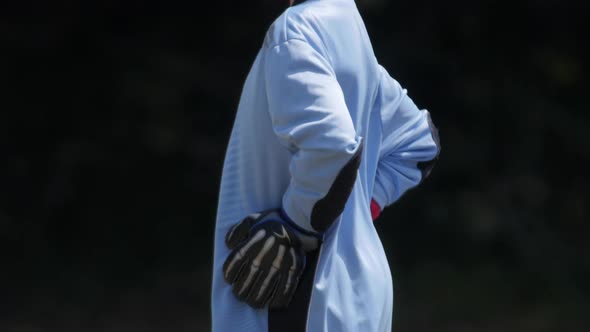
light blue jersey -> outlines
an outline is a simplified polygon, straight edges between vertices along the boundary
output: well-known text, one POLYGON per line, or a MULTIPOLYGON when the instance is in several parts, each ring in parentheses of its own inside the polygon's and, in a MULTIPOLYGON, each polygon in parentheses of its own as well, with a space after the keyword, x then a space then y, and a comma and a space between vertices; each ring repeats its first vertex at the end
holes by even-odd
POLYGON ((419 184, 428 171, 428 165, 439 153, 438 141, 427 111, 419 110, 399 84, 378 64, 364 25, 353 0, 309 0, 285 11, 271 26, 245 83, 224 163, 215 234, 212 300, 213 331, 273 331, 274 314, 296 320, 295 311, 309 331, 391 331, 393 307, 393 288, 390 270, 382 245, 371 218, 370 203, 373 198, 382 208, 392 204, 407 190, 419 184), (312 219, 315 205, 327 195, 340 172, 358 151, 362 158, 353 189, 339 218, 326 232, 317 260, 310 259, 308 268, 311 272, 309 287, 300 286, 296 299, 289 313, 254 309, 234 298, 231 286, 223 280, 222 266, 230 251, 223 241, 230 227, 251 213, 281 207, 296 224, 308 231, 315 231, 312 219))

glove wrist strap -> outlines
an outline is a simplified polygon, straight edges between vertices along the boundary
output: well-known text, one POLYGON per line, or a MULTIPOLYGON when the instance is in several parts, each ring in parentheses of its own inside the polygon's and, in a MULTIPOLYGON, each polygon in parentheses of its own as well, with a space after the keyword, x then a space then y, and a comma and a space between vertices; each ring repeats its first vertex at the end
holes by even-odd
POLYGON ((281 218, 291 227, 295 230, 303 235, 313 237, 321 241, 323 238, 323 234, 307 230, 295 223, 287 214, 283 208, 282 207, 279 211, 281 218))

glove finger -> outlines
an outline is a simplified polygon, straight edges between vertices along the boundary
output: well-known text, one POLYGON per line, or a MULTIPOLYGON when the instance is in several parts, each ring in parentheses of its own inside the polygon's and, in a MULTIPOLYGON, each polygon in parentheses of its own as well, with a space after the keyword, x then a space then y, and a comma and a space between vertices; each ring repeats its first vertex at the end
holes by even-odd
POLYGON ((246 301, 251 289, 253 285, 260 275, 261 271, 256 266, 249 262, 249 264, 241 271, 233 285, 233 292, 236 297, 241 301, 246 301))
POLYGON ((260 273, 267 274, 271 269, 273 259, 278 248, 275 244, 276 240, 274 237, 267 237, 261 241, 256 239, 266 234, 266 230, 259 230, 254 236, 246 245, 252 243, 252 245, 248 252, 251 258, 253 257, 248 268, 236 281, 234 290, 238 298, 244 300, 248 297, 249 291, 257 280, 257 278, 260 273))
POLYGON ((290 260, 290 264, 288 267, 286 286, 284 293, 289 299, 289 294, 293 295, 298 285, 299 279, 303 272, 305 265, 305 256, 302 250, 300 248, 299 250, 292 247, 289 251, 290 260))
POLYGON ((257 297, 253 299, 253 307, 258 308, 260 309, 265 307, 271 300, 278 286, 280 277, 279 275, 274 275, 271 279, 263 293, 257 297))
POLYGON ((256 301, 260 299, 261 296, 265 290, 262 286, 263 280, 267 279, 268 273, 261 271, 259 271, 255 279, 250 288, 249 288, 244 300, 247 304, 256 309, 260 309, 264 306, 259 304, 262 301, 256 301))
POLYGON ((277 279, 277 284, 274 291, 272 295, 269 299, 269 308, 274 309, 280 309, 286 307, 285 302, 287 302, 285 298, 285 292, 287 276, 285 275, 280 275, 277 279))
POLYGON ((241 252, 241 250, 233 250, 230 254, 225 261, 223 267, 223 271, 224 279, 230 284, 234 283, 240 273, 249 261, 241 252))
POLYGON ((248 238, 251 227, 256 223, 258 214, 254 215, 251 215, 247 217, 240 222, 231 227, 231 228, 226 235, 225 241, 228 248, 233 249, 237 248, 237 246, 248 238))
POLYGON ((279 245, 274 256, 269 254, 262 264, 264 269, 259 278, 253 286, 247 300, 253 307, 260 308, 264 306, 272 293, 279 277, 281 267, 287 253, 287 247, 283 245, 279 245))
POLYGON ((292 286, 287 288, 285 292, 281 297, 279 303, 277 303, 278 306, 283 308, 288 306, 291 302, 298 288, 298 286, 302 273, 300 273, 294 276, 293 277, 292 282, 292 286))
POLYGON ((271 308, 283 308, 288 306, 296 290, 305 265, 304 261, 305 257, 301 251, 291 247, 284 263, 285 264, 282 268, 281 280, 273 297, 270 303, 271 308))
POLYGON ((269 301, 270 308, 281 308, 285 306, 281 304, 285 302, 284 298, 287 288, 287 283, 289 280, 289 270, 293 263, 294 262, 292 253, 294 249, 289 248, 281 264, 278 281, 277 284, 276 289, 273 294, 269 301))
POLYGON ((223 267, 224 275, 227 282, 232 283, 235 281, 237 273, 235 269, 237 267, 241 267, 240 261, 246 259, 250 260, 249 254, 256 251, 261 245, 262 240, 265 238, 266 232, 265 230, 258 230, 254 235, 245 242, 240 243, 230 254, 226 260, 223 267))

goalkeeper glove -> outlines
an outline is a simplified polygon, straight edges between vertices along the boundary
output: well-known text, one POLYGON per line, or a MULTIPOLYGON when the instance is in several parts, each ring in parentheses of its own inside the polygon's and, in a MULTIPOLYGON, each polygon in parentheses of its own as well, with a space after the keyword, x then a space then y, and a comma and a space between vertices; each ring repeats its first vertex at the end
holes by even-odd
POLYGON ((224 263, 223 270, 225 280, 233 286, 233 292, 237 298, 255 308, 262 308, 268 304, 272 308, 286 307, 290 302, 294 294, 301 276, 305 267, 305 253, 317 249, 321 240, 315 236, 303 234, 289 224, 293 222, 280 210, 274 209, 250 215, 230 229, 226 236, 226 244, 232 251, 224 263))

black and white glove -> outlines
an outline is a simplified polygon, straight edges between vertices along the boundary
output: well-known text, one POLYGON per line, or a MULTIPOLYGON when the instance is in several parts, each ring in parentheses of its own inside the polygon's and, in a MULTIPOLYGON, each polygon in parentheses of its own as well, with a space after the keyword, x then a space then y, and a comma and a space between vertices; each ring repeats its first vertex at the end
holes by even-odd
POLYGON ((320 243, 320 238, 305 234, 296 230, 290 223, 287 216, 279 209, 274 209, 250 215, 230 229, 226 236, 226 244, 232 251, 224 263, 223 270, 225 280, 233 286, 233 291, 237 298, 255 308, 264 308, 267 304, 272 308, 279 308, 286 307, 291 301, 305 267, 305 253, 317 249, 320 243))

